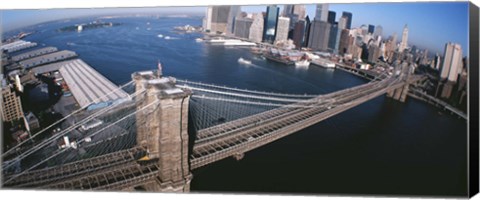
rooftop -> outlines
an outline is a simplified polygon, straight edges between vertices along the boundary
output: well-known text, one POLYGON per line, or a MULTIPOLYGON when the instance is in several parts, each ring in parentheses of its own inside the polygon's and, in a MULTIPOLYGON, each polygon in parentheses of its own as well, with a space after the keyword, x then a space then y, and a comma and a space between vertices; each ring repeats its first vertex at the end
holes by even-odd
POLYGON ((67 50, 63 50, 61 51, 60 51, 44 55, 36 57, 21 61, 20 64, 23 68, 30 68, 44 64, 50 63, 58 61, 63 60, 77 56, 75 52, 67 50))
POLYGON ((46 47, 44 48, 43 48, 31 51, 21 54, 12 57, 13 62, 14 61, 18 61, 30 58, 37 56, 46 54, 51 53, 57 51, 57 48, 53 47, 46 47))
POLYGON ((129 95, 102 75, 80 59, 76 59, 62 65, 59 70, 74 97, 81 107, 88 106, 91 102, 95 103, 108 102, 112 102, 116 100, 127 98, 129 97, 129 95))

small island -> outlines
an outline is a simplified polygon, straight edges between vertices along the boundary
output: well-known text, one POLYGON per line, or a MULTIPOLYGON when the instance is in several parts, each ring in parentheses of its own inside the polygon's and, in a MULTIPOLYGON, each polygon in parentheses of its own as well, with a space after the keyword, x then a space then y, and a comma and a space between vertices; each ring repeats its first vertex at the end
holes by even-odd
POLYGON ((94 21, 86 24, 78 24, 71 26, 69 26, 58 29, 59 32, 77 31, 79 32, 83 30, 90 29, 99 28, 117 26, 122 24, 120 23, 104 22, 97 20, 94 21))

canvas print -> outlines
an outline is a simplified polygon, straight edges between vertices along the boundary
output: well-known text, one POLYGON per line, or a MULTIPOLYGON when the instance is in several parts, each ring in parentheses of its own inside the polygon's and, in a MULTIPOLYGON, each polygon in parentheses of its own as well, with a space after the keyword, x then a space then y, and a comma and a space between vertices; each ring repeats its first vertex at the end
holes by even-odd
POLYGON ((469 82, 469 2, 433 2, 381 3, 342 3, 267 5, 226 5, 179 7, 1 10, 2 128, 2 188, 6 189, 153 192, 170 192, 341 195, 382 195, 464 197, 468 196, 467 145, 469 82))

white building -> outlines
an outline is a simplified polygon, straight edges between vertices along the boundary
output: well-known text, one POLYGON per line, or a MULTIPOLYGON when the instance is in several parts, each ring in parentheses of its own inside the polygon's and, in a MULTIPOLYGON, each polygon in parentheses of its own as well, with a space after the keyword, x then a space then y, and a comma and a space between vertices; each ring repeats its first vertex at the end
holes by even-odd
POLYGON ((253 15, 253 21, 251 26, 250 27, 249 36, 248 39, 254 42, 262 42, 263 33, 264 23, 264 19, 262 14, 261 13, 257 13, 253 15))
POLYGON ((458 74, 461 72, 462 68, 462 50, 460 44, 450 43, 450 42, 445 45, 444 60, 441 71, 441 76, 440 74, 441 79, 448 79, 448 81, 452 82, 456 82, 457 80, 458 74))
POLYGON ((408 43, 408 29, 407 25, 405 25, 403 31, 402 38, 399 49, 399 52, 403 52, 407 47, 408 43))
POLYGON ((324 21, 326 22, 328 18, 328 14, 329 8, 328 4, 317 4, 316 9, 315 18, 313 18, 317 21, 324 21))
POLYGON ((286 42, 288 38, 289 27, 290 23, 290 18, 286 17, 280 17, 278 18, 276 34, 275 43, 282 42, 286 42))

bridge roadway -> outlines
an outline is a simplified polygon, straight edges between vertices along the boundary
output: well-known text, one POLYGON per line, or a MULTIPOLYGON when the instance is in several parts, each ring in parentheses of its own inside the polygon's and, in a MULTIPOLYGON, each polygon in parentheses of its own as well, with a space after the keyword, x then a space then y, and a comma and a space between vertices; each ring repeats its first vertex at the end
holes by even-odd
MULTIPOLYGON (((396 88, 402 87, 406 82, 395 79, 385 79, 355 87, 316 97, 309 100, 299 102, 292 106, 276 109, 199 131, 194 146, 190 162, 190 168, 194 169, 230 156, 236 156, 281 138, 369 100, 396 88)), ((137 160, 148 153, 145 148, 137 146, 133 148, 120 151, 63 165, 17 174, 8 174, 4 176, 4 187, 29 188, 67 189, 119 190, 143 185, 147 183, 158 182, 158 172, 160 167, 155 159, 140 162, 137 160)), ((408 82, 416 81, 419 77, 412 77, 408 82)))
POLYGON ((438 106, 438 105, 462 118, 466 120, 467 118, 467 114, 456 108, 443 101, 440 100, 421 91, 415 88, 411 88, 408 94, 409 96, 417 99, 422 100, 426 102, 431 103, 438 106))
POLYGON ((138 184, 137 179, 143 179, 147 176, 154 174, 158 167, 148 163, 140 164, 136 160, 146 155, 146 150, 138 146, 133 148, 120 151, 88 159, 82 160, 59 166, 51 167, 43 169, 30 171, 16 176, 16 174, 8 174, 4 176, 4 180, 8 181, 2 187, 29 188, 46 188, 69 189, 105 189, 116 188, 120 185, 125 187, 138 184))
MULTIPOLYGON (((385 93, 388 91, 399 88, 404 86, 405 82, 395 78, 391 78, 380 81, 370 83, 343 91, 336 92, 330 96, 330 101, 316 101, 318 98, 306 103, 308 106, 291 107, 286 109, 280 108, 237 120, 229 122, 200 131, 197 136, 190 159, 191 170, 225 158, 232 156, 239 158, 246 152, 269 143, 314 124, 385 93)), ((417 75, 407 81, 412 82, 421 79, 417 75)), ((305 103, 301 101, 299 104, 305 103)))

